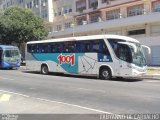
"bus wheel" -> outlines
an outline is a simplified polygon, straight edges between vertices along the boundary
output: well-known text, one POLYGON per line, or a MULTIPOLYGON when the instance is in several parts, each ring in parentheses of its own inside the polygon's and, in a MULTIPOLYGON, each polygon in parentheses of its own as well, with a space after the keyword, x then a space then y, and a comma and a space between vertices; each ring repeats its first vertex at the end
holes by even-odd
POLYGON ((107 80, 111 79, 112 75, 111 77, 111 72, 109 68, 103 68, 100 70, 99 77, 100 75, 100 79, 107 80))
POLYGON ((41 74, 47 75, 49 72, 47 65, 42 65, 41 68, 41 74))

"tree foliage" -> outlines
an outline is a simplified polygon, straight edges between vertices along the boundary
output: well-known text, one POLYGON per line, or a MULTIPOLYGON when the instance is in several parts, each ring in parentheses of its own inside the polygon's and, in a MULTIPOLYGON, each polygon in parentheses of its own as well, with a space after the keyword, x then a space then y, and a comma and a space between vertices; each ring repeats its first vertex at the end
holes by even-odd
POLYGON ((6 44, 10 44, 14 42, 19 44, 25 42, 29 41, 38 40, 44 39, 47 35, 48 34, 47 27, 44 21, 39 17, 34 14, 31 10, 19 7, 11 7, 9 8, 2 12, 4 13, 0 13, 0 38, 2 43, 6 44))

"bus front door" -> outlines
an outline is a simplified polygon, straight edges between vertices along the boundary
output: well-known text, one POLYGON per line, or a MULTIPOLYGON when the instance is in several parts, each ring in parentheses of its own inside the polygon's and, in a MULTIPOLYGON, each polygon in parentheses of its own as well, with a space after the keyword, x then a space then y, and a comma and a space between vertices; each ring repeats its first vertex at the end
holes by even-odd
POLYGON ((118 54, 119 58, 119 64, 120 76, 130 76, 131 73, 130 64, 132 62, 132 58, 131 54, 130 49, 127 45, 121 45, 119 48, 119 56, 118 54))

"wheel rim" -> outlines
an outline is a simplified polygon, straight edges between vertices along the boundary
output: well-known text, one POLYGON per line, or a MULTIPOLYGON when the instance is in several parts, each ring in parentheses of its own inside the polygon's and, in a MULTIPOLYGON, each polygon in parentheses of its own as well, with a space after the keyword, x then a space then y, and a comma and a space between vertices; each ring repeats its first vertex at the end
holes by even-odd
POLYGON ((104 78, 107 78, 109 76, 109 72, 107 71, 103 71, 102 75, 103 75, 104 78))
POLYGON ((43 66, 42 69, 42 73, 45 74, 48 72, 48 68, 45 66, 43 66))

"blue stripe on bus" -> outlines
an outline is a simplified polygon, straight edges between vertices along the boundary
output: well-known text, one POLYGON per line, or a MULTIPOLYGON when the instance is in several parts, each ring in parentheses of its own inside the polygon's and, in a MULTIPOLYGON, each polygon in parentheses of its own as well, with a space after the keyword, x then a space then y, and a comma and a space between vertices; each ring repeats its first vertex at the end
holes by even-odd
MULTIPOLYGON (((63 69, 68 73, 78 73, 78 61, 79 57, 82 57, 86 54, 82 53, 34 53, 33 56, 36 60, 41 61, 52 61, 58 64, 60 64, 63 69), (69 60, 71 56, 71 60, 72 60, 72 58, 74 55, 74 63, 72 63, 73 61, 70 61, 69 60), (62 60, 63 61, 59 61, 58 58, 62 60), (67 61, 69 61, 70 62, 66 62, 67 61), (68 55, 68 59, 67 57, 68 55), (61 62, 63 63, 60 63, 61 62)), ((111 56, 106 56, 105 54, 99 53, 98 53, 95 61, 97 60, 99 62, 112 62, 112 60, 111 56)))
POLYGON ((41 54, 35 53, 37 54, 33 54, 34 58, 39 61, 53 61, 57 63, 58 64, 60 64, 58 58, 60 55, 65 56, 70 56, 74 55, 75 59, 74 57, 74 64, 70 63, 65 63, 67 62, 62 63, 61 66, 66 72, 71 73, 78 73, 78 59, 79 57, 85 55, 82 53, 75 53, 77 54, 69 53, 62 53, 64 54, 56 53, 39 53, 41 54))

